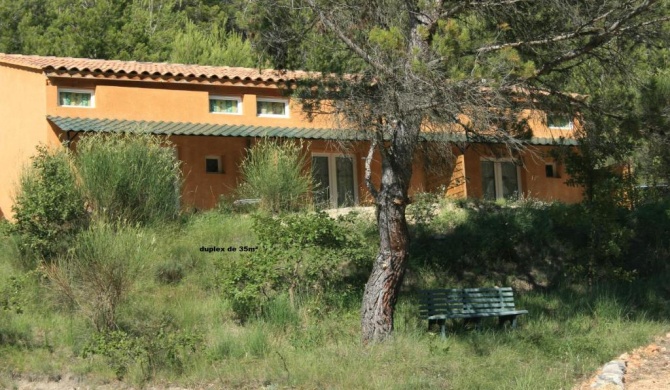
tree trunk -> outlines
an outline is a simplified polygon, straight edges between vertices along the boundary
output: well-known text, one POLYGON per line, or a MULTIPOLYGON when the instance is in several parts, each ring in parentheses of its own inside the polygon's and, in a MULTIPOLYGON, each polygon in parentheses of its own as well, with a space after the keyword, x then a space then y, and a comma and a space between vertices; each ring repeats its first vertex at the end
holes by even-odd
MULTIPOLYGON (((407 195, 412 166, 413 147, 406 148, 401 146, 388 155, 382 152, 382 178, 379 191, 376 195, 377 224, 380 236, 380 247, 374 263, 372 271, 365 288, 361 311, 362 339, 364 343, 383 341, 390 336, 393 330, 394 309, 402 282, 409 255, 409 232, 405 215, 405 209, 408 203, 407 195)), ((400 133, 406 135, 405 130, 400 133)))
POLYGON ((380 236, 380 248, 375 260, 371 274, 366 286, 363 298, 361 318, 362 324, 362 337, 364 343, 382 341, 390 335, 393 329, 393 318, 395 306, 409 255, 409 234, 405 217, 405 202, 398 204, 392 200, 386 199, 377 205, 378 225, 380 236))

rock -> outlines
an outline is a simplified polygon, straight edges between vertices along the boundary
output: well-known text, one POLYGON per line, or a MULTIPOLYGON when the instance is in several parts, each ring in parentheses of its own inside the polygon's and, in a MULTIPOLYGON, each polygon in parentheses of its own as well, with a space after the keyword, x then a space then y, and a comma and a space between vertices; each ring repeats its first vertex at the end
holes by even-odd
POLYGON ((591 386, 591 388, 604 390, 605 389, 624 389, 623 381, 623 377, 626 370, 626 363, 622 360, 614 360, 607 363, 603 368, 601 373, 597 376, 595 381, 591 386))

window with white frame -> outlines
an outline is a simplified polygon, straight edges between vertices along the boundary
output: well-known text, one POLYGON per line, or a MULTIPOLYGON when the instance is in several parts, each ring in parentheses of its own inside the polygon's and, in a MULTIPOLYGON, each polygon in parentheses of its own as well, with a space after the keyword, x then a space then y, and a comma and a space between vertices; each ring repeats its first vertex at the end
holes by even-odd
POLYGON ((520 169, 514 161, 510 160, 502 160, 486 159, 481 161, 482 190, 484 199, 496 200, 497 199, 517 199, 521 193, 520 169))
POLYGON ((70 89, 58 88, 58 105, 65 107, 76 107, 93 108, 95 105, 95 95, 93 90, 79 89, 70 89))
POLYGON ((320 208, 326 208, 349 207, 358 204, 358 193, 355 160, 352 156, 337 154, 316 153, 312 155, 312 173, 313 181, 315 186, 313 192, 315 204, 320 208))
POLYGON ((257 115, 261 117, 276 117, 289 118, 289 103, 288 99, 279 99, 261 98, 257 98, 257 115))
POLYGON ((552 163, 546 163, 545 166, 545 173, 547 178, 560 178, 560 177, 557 164, 554 162, 550 162, 552 163))
POLYGON ((223 168, 221 162, 221 157, 219 156, 206 156, 205 159, 205 165, 206 173, 223 173, 223 168))
POLYGON ((242 109, 241 98, 237 97, 225 96, 209 96, 209 109, 210 113, 223 114, 238 115, 242 115, 242 109))
POLYGON ((567 114, 549 113, 547 115, 547 126, 552 129, 564 129, 569 130, 573 128, 573 121, 571 116, 567 114))

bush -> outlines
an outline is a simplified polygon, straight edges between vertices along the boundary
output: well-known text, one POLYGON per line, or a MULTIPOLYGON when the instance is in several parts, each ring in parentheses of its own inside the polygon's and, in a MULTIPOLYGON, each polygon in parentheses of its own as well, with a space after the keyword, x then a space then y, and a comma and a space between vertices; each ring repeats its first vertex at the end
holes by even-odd
POLYGON ((156 280, 164 284, 176 284, 180 282, 184 277, 185 273, 183 265, 179 262, 175 260, 169 260, 169 261, 159 264, 155 272, 156 280))
POLYGON ((354 218, 330 219, 326 213, 308 213, 288 214, 277 217, 261 214, 254 215, 254 230, 259 240, 260 246, 248 255, 222 264, 221 279, 226 297, 231 300, 233 310, 242 321, 253 315, 261 314, 269 308, 266 304, 282 293, 288 293, 290 304, 294 306, 296 295, 310 295, 315 299, 328 295, 336 296, 344 292, 348 293, 352 287, 361 288, 369 272, 370 262, 374 255, 374 245, 370 245, 354 218))
POLYGON ((96 329, 102 331, 117 328, 117 311, 128 295, 133 286, 135 276, 139 273, 142 264, 141 249, 149 244, 141 241, 142 237, 134 229, 114 226, 99 222, 87 231, 80 234, 73 249, 68 255, 63 257, 55 264, 48 265, 45 269, 46 275, 50 280, 59 300, 80 310, 89 318, 96 329))
POLYGON ((178 216, 181 184, 182 180, 179 165, 170 144, 155 136, 138 131, 119 134, 97 134, 85 137, 77 144, 77 167, 82 180, 84 192, 95 214, 99 216, 103 216, 112 221, 147 224, 157 221, 173 219, 178 216))
POLYGON ((186 364, 197 350, 202 342, 202 338, 197 332, 174 330, 162 323, 158 328, 145 333, 137 335, 118 330, 96 333, 88 342, 83 349, 82 354, 84 358, 90 355, 100 355, 105 357, 109 365, 114 371, 118 379, 122 380, 130 367, 138 365, 141 367, 143 379, 148 380, 155 376, 157 371, 161 369, 166 369, 173 373, 182 374, 186 364))
POLYGON ((64 148, 50 150, 43 146, 38 146, 37 153, 31 160, 31 165, 23 173, 20 180, 18 193, 13 208, 15 223, 13 229, 20 237, 19 246, 24 260, 29 260, 29 265, 34 267, 34 254, 47 260, 66 252, 73 238, 87 223, 87 216, 82 195, 76 184, 76 179, 72 166, 72 158, 70 152, 64 148))
POLYGON ((248 198, 257 198, 261 200, 260 209, 274 213, 278 213, 282 211, 296 211, 309 204, 309 192, 312 187, 312 180, 310 174, 305 172, 306 160, 300 144, 278 142, 264 139, 249 150, 248 156, 241 165, 241 170, 244 180, 239 189, 240 196, 248 198))
POLYGON ((427 234, 429 231, 430 225, 436 217, 437 211, 437 205, 439 204, 440 196, 436 193, 430 193, 424 192, 415 194, 411 205, 407 209, 407 217, 414 222, 414 226, 415 234, 421 236, 427 234))

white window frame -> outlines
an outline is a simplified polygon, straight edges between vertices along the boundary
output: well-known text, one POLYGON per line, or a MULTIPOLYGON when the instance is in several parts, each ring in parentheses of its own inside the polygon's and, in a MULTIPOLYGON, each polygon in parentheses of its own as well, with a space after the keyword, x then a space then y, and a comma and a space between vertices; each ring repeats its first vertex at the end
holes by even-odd
POLYGON ((284 118, 289 118, 290 110, 289 99, 277 98, 257 98, 256 107, 256 113, 258 117, 284 118), (285 114, 281 115, 275 114, 262 114, 258 113, 258 104, 262 102, 279 102, 284 103, 285 114))
POLYGON ((75 108, 83 108, 88 109, 95 108, 95 89, 88 89, 66 88, 62 88, 58 87, 57 90, 57 102, 58 106, 62 107, 75 108), (91 102, 90 106, 83 106, 65 105, 61 105, 61 101, 60 96, 61 92, 77 93, 82 94, 90 94, 91 98, 90 100, 91 102))
POLYGON ((359 195, 357 171, 355 155, 339 153, 312 153, 312 157, 328 157, 328 165, 329 187, 330 191, 329 196, 329 201, 332 208, 338 208, 337 201, 337 194, 336 157, 344 157, 348 158, 352 161, 354 196, 354 205, 359 205, 359 195))
MULTIPOLYGON (((549 115, 551 115, 547 113, 547 126, 549 129, 568 130, 572 130, 574 127, 574 119, 568 117, 570 116, 566 114, 565 116, 569 118, 569 120, 567 126, 560 126, 550 125, 549 122, 549 115)), ((560 114, 553 114, 556 115, 562 115, 560 114)))
POLYGON ((205 173, 208 174, 220 174, 224 173, 224 169, 223 169, 221 156, 213 155, 206 155, 205 158, 205 173), (211 172, 207 171, 207 160, 210 160, 208 159, 217 160, 218 165, 218 169, 217 172, 211 172))
POLYGON ((209 100, 233 100, 237 102, 237 113, 216 112, 210 111, 211 114, 224 115, 243 115, 243 110, 242 99, 237 96, 215 95, 210 95, 208 102, 208 110, 209 110, 209 100))
POLYGON ((558 170, 558 164, 555 162, 545 162, 545 178, 560 178, 560 177, 558 170), (546 173, 546 167, 548 166, 552 166, 552 171, 553 175, 551 176, 547 176, 546 173))
MULTIPOLYGON (((517 179, 518 195, 520 198, 523 194, 522 190, 521 169, 514 159, 486 158, 480 158, 480 177, 483 179, 481 172, 481 162, 494 162, 494 175, 496 198, 495 200, 500 200, 505 199, 503 195, 502 172, 501 163, 511 163, 515 164, 517 171, 517 179)), ((484 195, 484 188, 482 188, 482 199, 484 195)))

